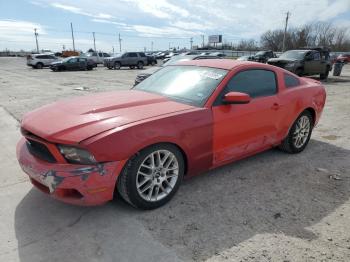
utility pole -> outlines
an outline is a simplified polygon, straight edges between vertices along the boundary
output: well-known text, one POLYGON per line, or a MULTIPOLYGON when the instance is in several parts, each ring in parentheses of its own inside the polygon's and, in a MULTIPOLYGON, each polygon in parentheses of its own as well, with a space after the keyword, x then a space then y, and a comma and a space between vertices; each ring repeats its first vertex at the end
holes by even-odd
POLYGON ((118 35, 119 46, 120 52, 121 53, 122 52, 121 49, 122 51, 121 42, 122 40, 120 36, 120 32, 118 35))
POLYGON ((73 27, 72 22, 70 23, 71 27, 71 31, 72 39, 73 47, 73 51, 75 51, 75 45, 74 38, 73 27))
POLYGON ((192 36, 190 39, 190 50, 192 50, 193 40, 192 36))
POLYGON ((34 36, 35 34, 36 43, 37 53, 39 53, 39 48, 38 41, 37 36, 38 38, 37 28, 34 28, 34 36))
POLYGON ((94 51, 97 52, 96 49, 95 36, 95 32, 92 32, 93 36, 94 46, 94 51))
POLYGON ((151 50, 153 53, 153 40, 151 43, 151 50))
POLYGON ((202 46, 204 49, 204 37, 206 36, 202 35, 201 34, 202 38, 202 46))
POLYGON ((283 40, 283 44, 282 51, 283 53, 285 50, 285 45, 286 37, 288 22, 290 14, 289 10, 286 14, 285 25, 283 40))
POLYGON ((112 54, 114 54, 114 46, 112 46, 112 54))

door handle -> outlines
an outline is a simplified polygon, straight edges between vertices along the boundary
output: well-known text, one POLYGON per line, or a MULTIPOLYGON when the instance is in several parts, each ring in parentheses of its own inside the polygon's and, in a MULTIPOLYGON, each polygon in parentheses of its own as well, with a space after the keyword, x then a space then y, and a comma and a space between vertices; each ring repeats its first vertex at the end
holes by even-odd
POLYGON ((281 107, 278 103, 274 103, 271 107, 272 110, 277 110, 281 107))

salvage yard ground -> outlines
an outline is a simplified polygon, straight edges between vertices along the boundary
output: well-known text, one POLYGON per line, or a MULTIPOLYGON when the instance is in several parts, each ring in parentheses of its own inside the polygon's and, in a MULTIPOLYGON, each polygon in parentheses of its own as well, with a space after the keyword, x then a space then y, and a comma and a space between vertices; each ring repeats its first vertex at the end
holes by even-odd
POLYGON ((0 205, 0 261, 20 261, 24 262, 57 261, 260 261, 350 261, 350 66, 344 66, 342 77, 331 77, 325 84, 327 91, 327 101, 321 121, 315 130, 309 145, 303 153, 296 155, 289 155, 277 150, 272 150, 185 181, 172 201, 160 209, 149 211, 136 210, 120 200, 98 207, 80 207, 64 204, 49 198, 31 186, 26 175, 19 168, 15 155, 15 146, 20 136, 19 121, 24 113, 40 106, 63 98, 110 90, 130 89, 139 70, 110 70, 100 67, 92 71, 52 73, 50 69, 36 70, 26 67, 24 58, 0 58, 0 205))

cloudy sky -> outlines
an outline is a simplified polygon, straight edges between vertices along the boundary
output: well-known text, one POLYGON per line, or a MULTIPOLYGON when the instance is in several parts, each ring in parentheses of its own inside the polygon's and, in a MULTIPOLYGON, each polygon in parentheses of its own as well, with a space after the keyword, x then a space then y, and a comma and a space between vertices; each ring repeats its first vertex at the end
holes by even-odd
POLYGON ((0 50, 7 48, 13 50, 25 49, 30 50, 35 48, 34 28, 37 28, 39 35, 38 39, 40 49, 62 50, 63 45, 66 49, 72 48, 70 28, 70 21, 74 26, 76 48, 84 51, 93 46, 92 32, 95 32, 97 49, 111 52, 113 47, 119 51, 117 35, 121 33, 122 43, 122 51, 141 50, 151 50, 153 41, 153 50, 164 49, 170 47, 190 47, 190 38, 193 38, 193 45, 201 45, 203 34, 206 42, 209 34, 223 34, 224 41, 236 43, 241 39, 254 39, 258 41, 260 34, 269 29, 283 28, 284 18, 287 11, 291 11, 290 26, 298 26, 308 22, 323 21, 330 21, 337 25, 350 28, 350 0, 247 0, 243 1, 229 0, 88 0, 18 0, 14 1, 0 0, 0 50))

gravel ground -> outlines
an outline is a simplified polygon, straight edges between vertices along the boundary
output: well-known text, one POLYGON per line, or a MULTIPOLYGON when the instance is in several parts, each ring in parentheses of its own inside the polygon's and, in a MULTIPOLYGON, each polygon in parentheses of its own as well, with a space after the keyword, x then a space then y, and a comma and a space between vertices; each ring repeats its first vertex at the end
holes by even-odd
POLYGON ((90 72, 52 72, 48 69, 34 70, 25 66, 25 60, 21 58, 0 58, 0 130, 4 136, 0 139, 0 157, 3 161, 0 165, 0 218, 3 222, 0 226, 0 261, 260 261, 350 261, 350 91, 350 66, 345 66, 342 77, 331 77, 324 84, 327 90, 327 103, 321 120, 314 132, 309 145, 303 153, 296 155, 289 155, 276 150, 271 150, 185 181, 172 201, 162 208, 148 212, 136 210, 119 200, 101 207, 86 208, 67 205, 46 197, 30 186, 27 178, 17 165, 14 152, 16 142, 19 137, 18 121, 25 112, 61 98, 110 90, 129 89, 140 70, 110 70, 100 67, 90 72))

